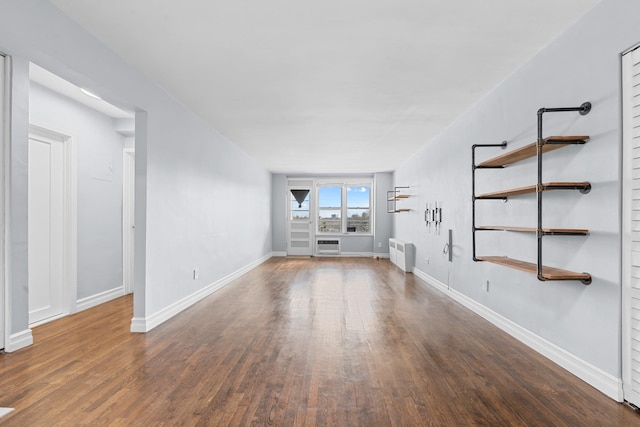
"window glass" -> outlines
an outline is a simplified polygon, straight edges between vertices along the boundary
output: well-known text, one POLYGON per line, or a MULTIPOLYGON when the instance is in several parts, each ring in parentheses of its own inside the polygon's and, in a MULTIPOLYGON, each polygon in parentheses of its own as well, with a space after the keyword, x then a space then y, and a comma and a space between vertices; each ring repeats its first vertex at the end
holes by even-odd
POLYGON ((295 198, 293 194, 289 191, 290 201, 290 212, 292 220, 306 220, 310 219, 309 210, 309 203, 310 193, 305 197, 304 201, 300 204, 295 198))
POLYGON ((346 231, 356 233, 369 233, 371 230, 370 206, 371 202, 370 195, 370 187, 365 185, 360 185, 356 186, 347 186, 347 218, 346 231))
POLYGON ((322 233, 337 233, 342 232, 342 186, 332 186, 330 187, 319 187, 318 192, 318 231, 322 233))

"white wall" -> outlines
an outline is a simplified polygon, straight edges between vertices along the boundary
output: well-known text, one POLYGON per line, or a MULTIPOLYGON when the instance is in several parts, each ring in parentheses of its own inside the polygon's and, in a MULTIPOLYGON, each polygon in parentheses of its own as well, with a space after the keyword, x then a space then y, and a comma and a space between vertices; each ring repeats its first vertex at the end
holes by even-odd
MULTIPOLYGON (((398 169, 394 177, 396 185, 409 185, 417 191, 417 211, 395 217, 396 237, 416 242, 418 269, 462 294, 615 378, 620 378, 620 293, 620 144, 620 53, 640 40, 640 2, 632 0, 605 0, 559 38, 510 77, 398 169), (547 113, 544 117, 545 135, 588 134, 592 139, 584 146, 570 147, 545 155, 544 181, 589 180, 593 186, 591 193, 561 192, 544 195, 544 226, 586 228, 592 230, 588 237, 544 237, 544 258, 547 264, 578 272, 587 271, 594 277, 590 287, 577 282, 539 282, 535 276, 495 265, 472 262, 471 217, 471 145, 509 141, 509 149, 535 141, 536 135, 536 113, 539 108, 578 106, 585 101, 592 101, 593 109, 587 117, 573 113, 547 113), (443 201, 443 233, 439 236, 426 233, 422 216, 426 201, 443 201), (448 228, 454 232, 454 261, 452 270, 442 252, 448 228), (482 283, 490 280, 490 292, 482 291, 482 283)), ((478 201, 478 224, 536 225, 535 195, 511 199, 505 204, 498 201, 478 201)), ((536 238, 528 235, 486 232, 479 235, 478 255, 502 255, 536 261, 536 238)), ((532 159, 499 171, 478 171, 478 193, 535 183, 537 163, 532 159)), ((481 160, 501 153, 500 149, 478 151, 481 160)))
POLYGON ((393 190, 393 175, 389 172, 374 173, 375 187, 375 209, 376 215, 375 219, 374 242, 374 247, 373 252, 379 256, 389 256, 389 238, 393 236, 393 218, 395 214, 387 213, 387 191, 393 190))
POLYGON ((286 212, 287 194, 287 179, 286 175, 280 174, 272 174, 272 228, 273 232, 272 239, 272 247, 274 252, 286 253, 287 249, 286 222, 287 218, 286 212))
POLYGON ((12 335, 19 336, 28 329, 26 275, 26 154, 28 122, 28 61, 33 62, 77 85, 92 90, 114 105, 136 111, 136 271, 134 315, 142 328, 152 326, 189 304, 209 286, 269 255, 271 251, 271 174, 194 114, 127 64, 48 2, 33 0, 9 0, 0 2, 0 50, 13 57, 12 107, 11 268, 12 279, 10 293, 12 312, 9 326, 12 335), (196 266, 200 271, 199 280, 192 280, 192 270, 196 266))
POLYGON ((77 233, 78 256, 77 269, 77 299, 87 298, 103 292, 122 287, 122 169, 123 137, 115 132, 113 119, 66 97, 60 95, 34 82, 31 82, 29 103, 31 123, 72 137, 77 147, 78 186, 77 209, 78 228, 77 233))

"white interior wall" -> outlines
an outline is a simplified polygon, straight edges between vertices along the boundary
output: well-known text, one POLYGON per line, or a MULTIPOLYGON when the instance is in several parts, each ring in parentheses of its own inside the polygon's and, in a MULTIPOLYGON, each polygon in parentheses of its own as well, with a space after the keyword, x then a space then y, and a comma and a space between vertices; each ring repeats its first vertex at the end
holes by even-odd
POLYGON ((273 174, 272 179, 272 220, 273 236, 272 246, 274 253, 281 255, 285 255, 287 250, 286 220, 287 222, 286 206, 288 198, 287 189, 287 177, 283 174, 273 174))
POLYGON ((110 103, 136 112, 136 273, 134 315, 141 330, 147 330, 194 302, 203 292, 230 275, 269 256, 271 249, 271 178, 270 173, 140 73, 133 69, 88 33, 49 3, 36 0, 4 1, 0 5, 0 50, 12 56, 11 155, 11 286, 9 290, 12 310, 9 328, 12 339, 9 350, 29 343, 26 255, 26 199, 28 111, 28 61, 34 62, 69 81, 97 93, 110 103), (199 279, 193 280, 192 268, 199 268, 199 279))
POLYGON ((66 97, 62 96, 35 82, 31 82, 29 103, 31 124, 71 136, 77 147, 77 190, 77 219, 78 223, 77 238, 78 251, 77 274, 77 299, 82 299, 122 287, 122 154, 124 137, 116 132, 113 119, 66 97))
POLYGON ((373 251, 376 256, 389 257, 389 238, 393 236, 392 232, 393 228, 393 218, 395 214, 387 213, 387 191, 393 190, 393 174, 390 172, 381 172, 374 174, 375 186, 375 203, 374 201, 376 215, 375 219, 374 242, 374 247, 373 251))
MULTIPOLYGON (((395 185, 410 185, 415 193, 415 211, 395 217, 395 236, 416 242, 417 269, 480 305, 500 315, 580 360, 615 379, 620 377, 620 152, 620 53, 640 40, 640 28, 637 24, 640 3, 632 0, 605 0, 545 49, 484 98, 480 102, 400 167, 394 174, 395 185), (577 106, 586 101, 593 102, 593 111, 584 117, 574 113, 548 113, 544 115, 545 135, 588 134, 592 138, 585 146, 567 147, 544 156, 544 181, 589 180, 594 188, 586 196, 573 191, 544 195, 544 225, 591 229, 588 237, 544 237, 544 257, 547 264, 570 270, 591 273, 594 282, 588 287, 576 282, 539 282, 534 275, 490 264, 472 262, 471 215, 471 145, 507 141, 511 149, 533 142, 536 137, 536 113, 539 108, 577 106), (443 231, 440 236, 426 233, 423 218, 424 206, 426 201, 441 201, 443 205, 443 231), (441 252, 449 227, 454 233, 454 255, 453 269, 441 252), (489 293, 482 290, 482 282, 490 280, 489 293)), ((510 199, 506 204, 498 201, 478 201, 478 225, 535 225, 536 195, 510 199)), ((536 237, 512 233, 485 233, 478 238, 478 255, 502 255, 536 261, 536 237)), ((478 170, 478 193, 536 183, 536 162, 532 159, 499 171, 478 170)), ((480 160, 500 154, 500 149, 478 151, 480 160)))

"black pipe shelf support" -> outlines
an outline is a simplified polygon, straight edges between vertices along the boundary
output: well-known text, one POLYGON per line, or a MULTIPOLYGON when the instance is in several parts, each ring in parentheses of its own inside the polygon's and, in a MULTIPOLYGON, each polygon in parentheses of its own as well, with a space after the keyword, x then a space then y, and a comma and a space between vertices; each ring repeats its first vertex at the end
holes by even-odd
MULTIPOLYGON (((589 273, 575 273, 550 267, 543 266, 543 249, 542 240, 544 236, 583 236, 588 234, 588 230, 566 229, 544 229, 542 225, 542 193, 549 190, 578 190, 582 195, 590 192, 591 186, 590 182, 572 183, 542 183, 544 145, 577 145, 586 144, 588 136, 572 137, 553 137, 543 138, 543 113, 577 112, 581 115, 586 115, 591 111, 592 105, 588 101, 577 107, 549 108, 540 108, 537 112, 537 139, 535 143, 535 156, 537 160, 537 183, 525 192, 521 191, 517 195, 535 192, 537 205, 537 228, 517 227, 476 227, 476 200, 507 200, 507 196, 490 193, 484 196, 476 196, 476 180, 475 173, 477 169, 502 169, 507 165, 532 156, 534 144, 522 148, 515 157, 509 153, 484 162, 480 165, 476 165, 476 148, 495 147, 507 148, 506 140, 500 144, 476 144, 472 146, 472 227, 473 261, 478 262, 486 261, 536 274, 538 281, 556 281, 577 280, 588 286, 593 280, 589 273), (537 239, 537 260, 535 264, 503 257, 490 256, 478 258, 476 248, 476 231, 504 231, 535 232, 537 239), (506 156, 511 158, 499 163, 506 156), (524 150, 527 154, 521 155, 524 150)), ((556 148, 549 148, 548 151, 556 148)))

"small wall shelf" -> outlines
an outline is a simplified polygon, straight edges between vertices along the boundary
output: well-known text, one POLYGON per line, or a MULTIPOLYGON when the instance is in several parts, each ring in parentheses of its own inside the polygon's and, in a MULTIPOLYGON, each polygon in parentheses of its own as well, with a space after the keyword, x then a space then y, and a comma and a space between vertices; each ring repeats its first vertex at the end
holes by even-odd
MULTIPOLYGON (((501 226, 479 226, 481 227, 476 227, 476 231, 503 231, 520 232, 535 233, 539 230, 534 227, 501 226)), ((587 235, 590 231, 586 229, 551 228, 542 228, 541 231, 546 235, 587 235)))
MULTIPOLYGON (((516 269, 533 274, 537 274, 537 264, 501 256, 486 256, 477 258, 480 261, 484 261, 516 269)), ((591 281, 591 276, 587 273, 578 273, 546 266, 542 266, 542 273, 546 280, 578 280, 588 285, 591 281)))
POLYGON ((591 283, 592 279, 588 273, 578 273, 547 266, 542 264, 542 237, 547 236, 586 236, 590 231, 586 229, 562 228, 546 228, 542 226, 542 196, 544 192, 555 190, 577 190, 583 194, 589 193, 592 185, 588 182, 542 182, 543 162, 543 154, 554 150, 572 145, 584 144, 589 140, 589 136, 582 135, 576 136, 551 136, 543 139, 543 124, 542 117, 545 112, 578 112, 582 115, 588 114, 591 109, 591 104, 587 102, 578 107, 560 108, 542 108, 538 110, 538 137, 536 142, 484 161, 476 165, 475 160, 475 149, 482 147, 500 147, 504 149, 507 145, 506 141, 500 144, 477 144, 472 146, 472 221, 473 243, 473 261, 487 262, 535 274, 540 281, 559 280, 577 280, 586 285, 591 283), (503 225, 485 226, 476 226, 476 200, 506 200, 507 198, 527 194, 536 194, 537 202, 537 227, 507 226, 503 225), (476 235, 477 231, 498 231, 535 233, 537 237, 537 262, 533 263, 502 256, 476 256, 476 235), (515 163, 533 157, 537 157, 537 183, 529 186, 508 189, 476 195, 475 188, 475 174, 477 169, 500 169, 515 163))
POLYGON ((387 212, 392 213, 407 212, 411 210, 410 208, 406 208, 398 207, 398 202, 409 198, 411 195, 402 192, 402 191, 410 188, 407 186, 401 186, 397 187, 394 187, 394 190, 387 191, 387 212))
POLYGON ((487 193, 476 196, 476 199, 505 199, 509 197, 553 190, 580 190, 581 193, 585 194, 589 192, 591 188, 590 182, 550 182, 537 185, 533 185, 487 193))
MULTIPOLYGON (((523 147, 485 161, 477 165, 476 168, 488 168, 503 167, 529 158, 537 156, 537 141, 523 147)), ((551 136, 543 140, 542 151, 544 153, 574 144, 584 144, 589 140, 589 136, 551 136)))

